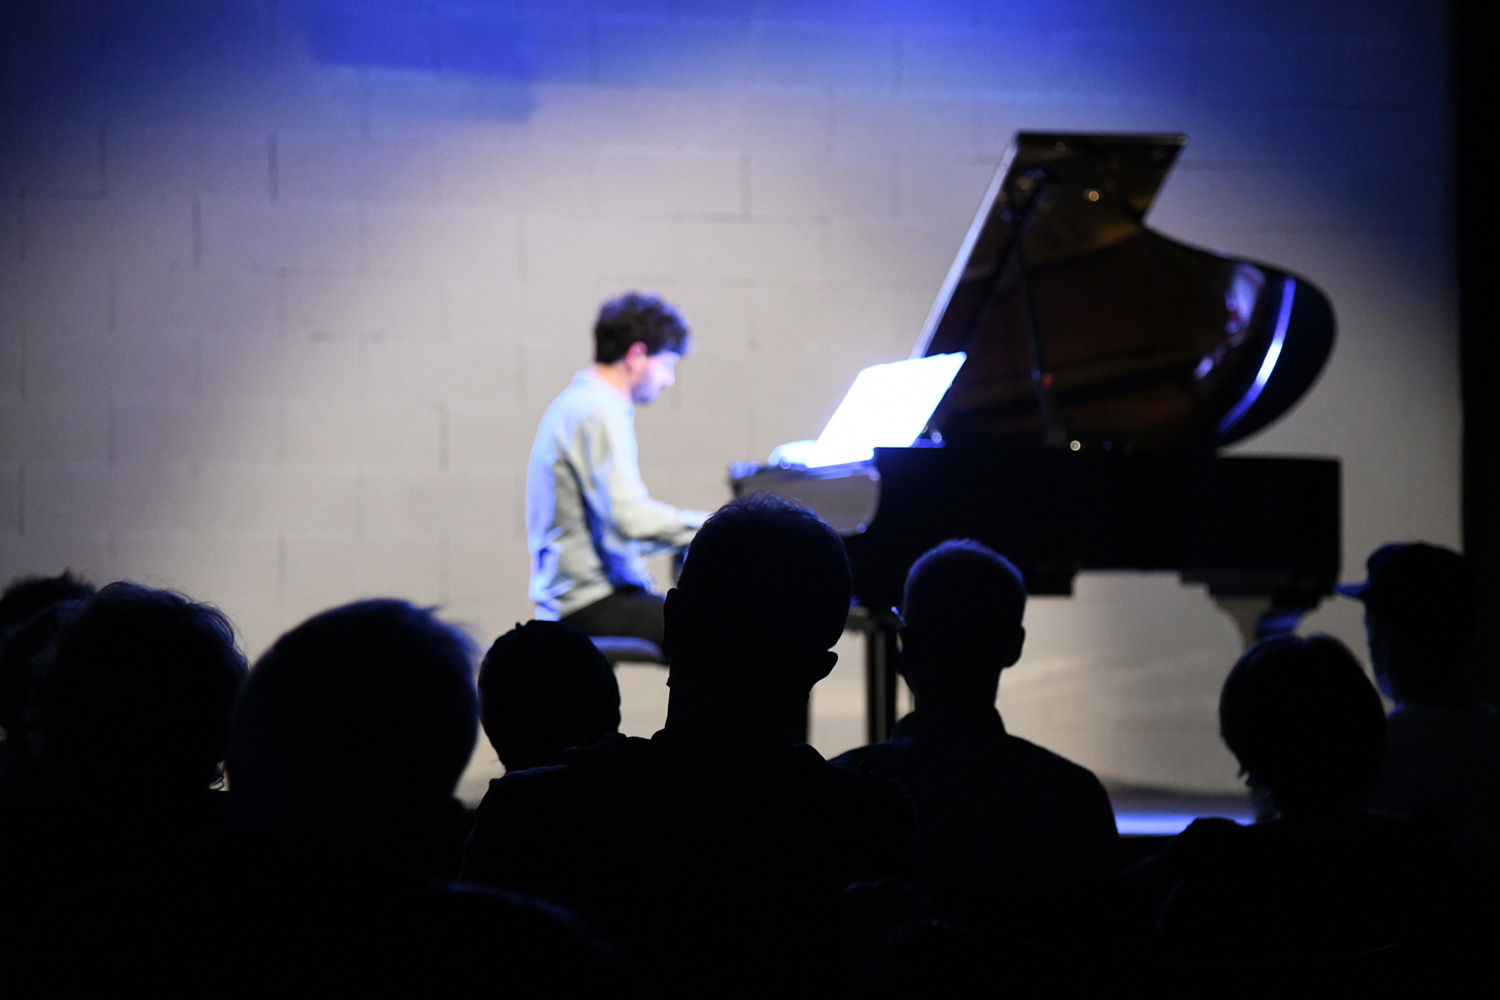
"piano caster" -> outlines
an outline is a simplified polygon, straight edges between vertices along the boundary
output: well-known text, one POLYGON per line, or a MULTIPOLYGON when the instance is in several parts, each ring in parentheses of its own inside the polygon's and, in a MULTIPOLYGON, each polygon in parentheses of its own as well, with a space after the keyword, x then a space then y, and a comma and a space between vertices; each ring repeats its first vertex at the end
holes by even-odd
POLYGON ((1262 640, 1276 636, 1294 634, 1304 617, 1315 609, 1318 603, 1318 598, 1273 599, 1263 595, 1242 596, 1212 595, 1214 602, 1229 615, 1238 628, 1246 649, 1262 640))

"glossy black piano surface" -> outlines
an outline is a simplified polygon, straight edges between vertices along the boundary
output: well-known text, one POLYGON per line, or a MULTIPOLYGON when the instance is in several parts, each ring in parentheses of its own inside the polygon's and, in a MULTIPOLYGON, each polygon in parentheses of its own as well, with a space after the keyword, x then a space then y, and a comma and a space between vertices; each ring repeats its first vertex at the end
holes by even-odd
POLYGON ((1280 604, 1312 605, 1333 589, 1339 568, 1339 469, 1337 461, 1158 452, 1134 455, 1042 449, 995 452, 952 446, 939 449, 879 449, 874 460, 880 486, 879 512, 865 531, 845 537, 861 605, 883 610, 899 603, 906 568, 931 546, 951 537, 975 538, 1006 554, 1022 571, 1032 594, 1071 594, 1073 577, 1081 570, 1176 570, 1185 581, 1204 583, 1212 594, 1226 596, 1265 595, 1280 604))
POLYGON ((878 450, 872 462, 834 469, 736 468, 731 480, 736 495, 762 488, 804 500, 845 535, 864 619, 877 633, 870 645, 871 739, 882 738, 892 719, 894 641, 887 609, 898 602, 906 569, 924 550, 949 537, 974 537, 1012 558, 1035 594, 1067 594, 1075 574, 1084 569, 1172 570, 1220 595, 1260 595, 1277 605, 1309 608, 1331 591, 1340 569, 1339 465, 1333 459, 1228 457, 1213 451, 1263 428, 1290 408, 1314 382, 1332 349, 1335 322, 1329 301, 1312 283, 1278 268, 1180 244, 1144 226, 1143 217, 1186 139, 1182 136, 1021 134, 1006 155, 934 305, 912 356, 965 351, 969 358, 914 448, 878 450))
POLYGON ((1010 148, 934 306, 913 355, 967 351, 969 359, 932 419, 930 430, 950 442, 969 440, 985 445, 1042 445, 1137 450, 1211 449, 1243 438, 1273 421, 1307 391, 1330 353, 1335 323, 1326 297, 1307 281, 1276 268, 1180 244, 1146 227, 1142 218, 1185 141, 1183 136, 1092 136, 1022 133, 1010 148))

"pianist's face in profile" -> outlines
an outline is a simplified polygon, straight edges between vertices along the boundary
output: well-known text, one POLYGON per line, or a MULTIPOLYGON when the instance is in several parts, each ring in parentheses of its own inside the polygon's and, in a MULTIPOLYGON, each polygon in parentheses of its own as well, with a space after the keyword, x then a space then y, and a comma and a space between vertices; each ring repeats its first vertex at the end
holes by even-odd
POLYGON ((638 405, 648 404, 658 397, 660 393, 675 384, 675 367, 682 357, 676 352, 664 350, 654 355, 641 354, 633 371, 630 393, 632 402, 638 405))

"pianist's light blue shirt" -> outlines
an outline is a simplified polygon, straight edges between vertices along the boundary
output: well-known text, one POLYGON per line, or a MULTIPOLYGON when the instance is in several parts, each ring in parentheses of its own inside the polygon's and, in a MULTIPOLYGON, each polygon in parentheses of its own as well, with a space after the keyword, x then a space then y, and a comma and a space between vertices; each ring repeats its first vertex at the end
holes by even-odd
POLYGON ((540 619, 555 621, 630 585, 654 590, 644 558, 657 550, 687 546, 708 515, 704 512, 679 509, 651 499, 639 473, 633 404, 593 371, 580 371, 544 414, 528 461, 526 519, 531 562, 530 595, 540 619))

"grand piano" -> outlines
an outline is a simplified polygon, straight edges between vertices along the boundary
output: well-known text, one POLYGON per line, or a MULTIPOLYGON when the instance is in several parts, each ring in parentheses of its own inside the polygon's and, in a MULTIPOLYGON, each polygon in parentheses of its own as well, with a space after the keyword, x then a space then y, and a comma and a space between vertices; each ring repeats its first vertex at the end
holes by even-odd
POLYGON ((1185 245, 1150 229, 1142 220, 1187 139, 1180 135, 1018 133, 998 169, 913 350, 913 358, 962 351, 969 357, 912 447, 875 449, 872 461, 820 468, 737 465, 730 472, 735 495, 763 490, 801 499, 843 533, 853 571, 856 606, 850 622, 868 631, 869 739, 885 738, 895 718, 895 614, 907 568, 926 549, 953 536, 978 539, 1013 560, 1033 594, 1069 594, 1079 570, 1173 570, 1222 601, 1261 609, 1252 634, 1284 628, 1332 591, 1340 565, 1340 470, 1336 459, 1223 456, 1217 450, 1262 429, 1289 409, 1311 387, 1331 352, 1335 323, 1329 300, 1307 280, 1275 267, 1185 245))

